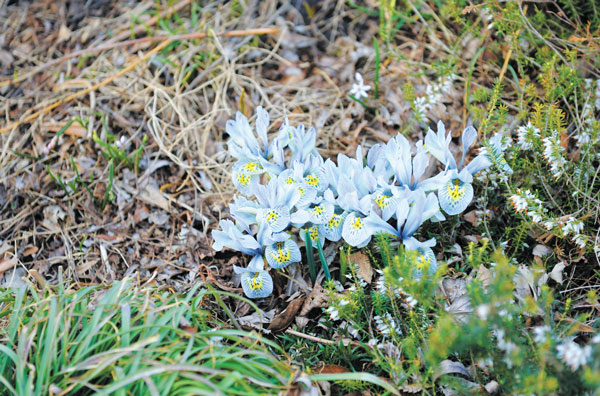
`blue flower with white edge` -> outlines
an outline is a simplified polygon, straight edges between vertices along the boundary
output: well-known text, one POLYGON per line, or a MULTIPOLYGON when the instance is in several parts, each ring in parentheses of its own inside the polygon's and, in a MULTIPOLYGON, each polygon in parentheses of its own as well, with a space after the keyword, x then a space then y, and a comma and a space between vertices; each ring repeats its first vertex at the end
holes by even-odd
POLYGON ((317 200, 305 208, 300 209, 292 215, 292 223, 296 224, 309 222, 318 225, 327 223, 332 217, 334 213, 334 205, 328 201, 318 198, 317 200))
POLYGON ((272 232, 279 232, 284 230, 290 223, 290 212, 299 199, 299 191, 292 185, 282 183, 277 179, 273 179, 266 185, 259 185, 253 186, 252 190, 259 204, 259 208, 256 215, 257 222, 264 222, 272 232))
POLYGON ((332 205, 334 209, 333 213, 330 219, 325 223, 319 225, 319 230, 322 235, 327 239, 331 241, 336 242, 341 239, 342 235, 343 224, 348 213, 342 208, 337 205, 337 202, 331 189, 327 189, 324 194, 324 200, 332 205))
POLYGON ((395 214, 397 205, 399 204, 400 200, 407 192, 403 189, 394 185, 390 185, 383 188, 378 188, 373 194, 373 199, 376 205, 381 212, 381 216, 383 220, 387 221, 395 214))
POLYGON ((449 143, 451 138, 451 134, 445 135, 445 129, 441 121, 438 125, 438 130, 437 134, 430 130, 428 132, 425 139, 426 149, 447 166, 442 176, 437 178, 439 202, 440 207, 447 213, 451 215, 455 215, 463 212, 473 199, 472 175, 478 172, 491 164, 490 160, 486 154, 481 154, 474 158, 470 163, 465 166, 464 161, 467 152, 477 138, 477 131, 471 126, 466 127, 461 137, 462 149, 461 158, 457 166, 456 161, 449 148, 449 143))
POLYGON ((363 160, 362 149, 359 145, 356 150, 356 158, 350 158, 343 154, 338 154, 337 165, 338 163, 338 173, 336 178, 329 181, 341 197, 343 195, 342 190, 348 190, 348 188, 357 192, 360 197, 370 194, 377 188, 377 180, 372 170, 368 167, 364 167, 363 160))
POLYGON ((437 125, 437 133, 430 129, 429 129, 425 137, 425 149, 437 159, 446 166, 456 168, 456 163, 450 151, 449 146, 452 137, 450 133, 446 134, 446 130, 442 121, 439 121, 437 125))
POLYGON ((265 168, 262 166, 260 161, 256 160, 251 161, 249 160, 243 160, 238 162, 233 166, 232 173, 232 178, 234 186, 243 194, 247 196, 252 195, 251 190, 252 186, 259 184, 261 174, 265 172, 265 168))
POLYGON ((250 233, 248 227, 239 221, 237 225, 230 220, 221 220, 219 223, 220 230, 213 230, 212 235, 214 242, 212 246, 214 250, 219 251, 226 247, 250 255, 255 255, 260 253, 262 246, 250 233), (242 231, 249 232, 246 234, 242 231))
POLYGON ((472 176, 468 171, 468 169, 465 169, 458 174, 455 169, 454 171, 449 173, 447 182, 439 188, 438 193, 440 206, 445 212, 451 215, 455 215, 463 212, 473 199, 473 188, 471 184, 472 176))
POLYGON ((278 269, 287 267, 289 264, 301 261, 301 255, 300 250, 296 242, 292 239, 290 234, 286 233, 277 233, 270 236, 271 242, 265 247, 265 256, 270 267, 278 269))
POLYGON ((221 220, 219 223, 221 230, 214 230, 212 234, 214 241, 212 248, 219 251, 226 247, 236 250, 248 255, 253 256, 247 268, 242 268, 234 265, 234 272, 241 275, 241 282, 245 295, 251 298, 264 298, 271 294, 273 289, 273 282, 268 272, 264 270, 263 246, 271 241, 270 232, 264 224, 259 224, 256 237, 252 236, 252 233, 248 225, 240 221, 236 224, 229 220, 221 220))
POLYGON ((399 134, 389 141, 384 150, 384 154, 389 166, 395 177, 395 181, 401 185, 413 190, 418 188, 420 180, 429 164, 429 158, 423 147, 422 142, 418 142, 416 146, 416 154, 412 157, 410 142, 402 135, 399 134))
POLYGON ((431 248, 436 245, 436 240, 433 238, 424 242, 421 242, 414 238, 410 238, 402 242, 407 250, 416 252, 417 270, 415 274, 418 277, 422 276, 425 269, 430 276, 434 275, 437 270, 437 260, 433 251, 431 248))
POLYGON ((257 223, 256 216, 260 208, 258 202, 254 200, 249 200, 242 196, 234 196, 233 202, 229 206, 231 216, 235 219, 245 224, 253 224, 257 223))
POLYGON ((347 212, 340 210, 339 214, 335 212, 334 213, 329 221, 323 224, 319 225, 319 230, 322 235, 328 240, 335 242, 339 241, 342 237, 343 225, 347 216, 347 212))
POLYGON ((293 173, 293 177, 297 180, 315 189, 320 192, 324 191, 328 186, 328 182, 323 171, 323 159, 318 155, 308 155, 304 162, 297 161, 293 161, 291 169, 293 173))
POLYGON ((270 154, 270 148, 268 143, 267 132, 269 121, 269 113, 260 106, 257 108, 256 127, 256 132, 259 140, 253 132, 247 117, 240 112, 236 112, 236 120, 228 120, 226 124, 226 131, 230 138, 228 142, 230 154, 237 159, 248 159, 269 158, 270 154))
POLYGON ((286 118, 280 129, 277 137, 281 144, 289 147, 292 153, 292 161, 305 162, 308 157, 312 155, 319 155, 315 147, 316 139, 316 130, 312 127, 306 130, 303 124, 299 124, 296 128, 289 125, 289 120, 286 118))
POLYGON ((303 182, 302 178, 298 177, 295 173, 293 169, 287 169, 278 176, 280 184, 286 184, 294 186, 298 192, 299 196, 298 200, 295 205, 296 207, 300 208, 308 206, 312 202, 316 199, 318 192, 315 187, 308 185, 303 182))
POLYGON ((247 268, 243 268, 236 265, 233 266, 234 273, 241 275, 241 282, 242 288, 246 296, 250 298, 265 298, 272 294, 273 288, 273 281, 270 275, 264 269, 264 259, 262 255, 256 255, 251 260, 247 268))
POLYGON ((324 241, 324 236, 320 229, 319 225, 312 224, 307 222, 304 227, 300 229, 299 234, 302 241, 306 244, 306 232, 308 231, 311 242, 314 247, 320 241, 321 245, 324 241))
POLYGON ((370 226, 374 234, 382 232, 390 234, 403 241, 409 239, 423 223, 425 221, 433 217, 439 209, 436 196, 432 192, 427 196, 423 190, 418 190, 407 194, 404 198, 400 200, 396 208, 396 227, 394 227, 376 215, 370 219, 370 226))

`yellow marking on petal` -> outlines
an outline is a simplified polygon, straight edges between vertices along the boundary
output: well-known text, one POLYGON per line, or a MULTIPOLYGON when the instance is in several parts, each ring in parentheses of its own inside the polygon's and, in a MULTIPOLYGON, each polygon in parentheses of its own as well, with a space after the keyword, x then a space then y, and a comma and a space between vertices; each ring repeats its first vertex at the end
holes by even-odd
POLYGON ((283 250, 282 250, 284 246, 284 242, 278 242, 276 243, 277 247, 277 254, 273 253, 271 253, 272 257, 278 262, 280 263, 287 262, 291 259, 291 255, 289 251, 284 252, 283 250))
POLYGON ((319 185, 319 180, 318 178, 313 176, 309 174, 304 177, 305 182, 309 185, 315 187, 319 185))
POLYGON ((316 206, 313 208, 313 212, 318 215, 323 213, 324 211, 322 207, 320 206, 316 206))
POLYGON ((251 172, 262 171, 263 169, 263 167, 257 162, 259 161, 252 161, 254 162, 250 162, 246 163, 242 169, 246 171, 251 172))
POLYGON ((240 185, 245 186, 249 184, 250 180, 250 176, 244 173, 240 173, 237 175, 237 179, 240 185))
POLYGON ((258 290, 262 289, 262 285, 263 285, 262 279, 259 278, 259 274, 258 272, 254 274, 252 278, 248 280, 248 286, 253 290, 258 290))
POLYGON ((382 193, 376 200, 376 204, 382 209, 388 206, 390 202, 386 202, 386 199, 391 197, 382 193))
POLYGON ((363 222, 361 218, 357 217, 356 218, 353 224, 352 225, 356 230, 361 229, 363 226, 363 222))
POLYGON ((460 181, 457 179, 447 185, 448 194, 451 199, 451 200, 456 201, 460 200, 463 196, 465 192, 465 188, 461 189, 460 185, 460 181))
POLYGON ((327 224, 327 227, 331 229, 335 228, 339 226, 341 222, 341 217, 338 215, 334 215, 331 219, 327 224))
POLYGON ((316 241, 319 239, 318 228, 317 226, 313 226, 309 228, 309 230, 310 236, 312 241, 316 241))
POLYGON ((267 216, 266 220, 269 222, 275 221, 277 220, 279 216, 277 212, 275 211, 269 211, 267 215, 267 216))
POLYGON ((292 178, 292 177, 288 177, 285 181, 286 184, 292 184, 297 182, 292 178))

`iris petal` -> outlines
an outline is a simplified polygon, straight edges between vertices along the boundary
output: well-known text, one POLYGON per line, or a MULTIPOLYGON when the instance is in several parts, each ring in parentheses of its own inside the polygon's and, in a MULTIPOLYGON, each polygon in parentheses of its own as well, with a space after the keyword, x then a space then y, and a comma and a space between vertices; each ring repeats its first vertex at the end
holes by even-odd
POLYGON ((255 272, 246 272, 241 274, 241 280, 242 288, 246 296, 250 298, 263 298, 267 297, 272 293, 273 289, 273 281, 270 275, 265 271, 259 271, 255 272))
POLYGON ((366 226, 365 221, 365 217, 359 215, 355 212, 351 212, 347 217, 344 222, 342 230, 342 235, 345 241, 352 246, 359 247, 365 246, 369 241, 371 237, 371 234, 366 226))
POLYGON ((282 231, 289 225, 290 221, 290 214, 289 208, 285 207, 280 207, 276 208, 268 208, 259 210, 257 216, 258 223, 265 222, 273 232, 278 232, 282 231))
POLYGON ((455 215, 464 211, 473 199, 473 186, 469 183, 465 183, 456 178, 450 180, 439 189, 438 193, 440 206, 445 212, 451 215, 455 215))
POLYGON ((417 268, 416 274, 418 277, 422 276, 423 272, 427 271, 428 275, 433 275, 437 270, 437 261, 434 253, 431 248, 419 248, 416 250, 417 258, 416 262, 417 268))
POLYGON ((251 187, 259 182, 259 174, 252 174, 239 170, 238 171, 234 170, 232 173, 233 183, 236 188, 243 194, 247 196, 254 195, 251 191, 251 187))
POLYGON ((315 188, 305 184, 298 183, 296 186, 300 194, 300 197, 298 201, 295 206, 298 207, 303 207, 307 206, 314 201, 317 195, 317 191, 315 188))
POLYGON ((322 242, 323 235, 318 225, 313 225, 309 227, 301 229, 300 232, 300 236, 302 240, 306 243, 305 237, 307 229, 309 231, 309 235, 311 239, 313 247, 314 246, 316 246, 316 241, 321 240, 322 242))
POLYGON ((289 239, 288 240, 276 242, 267 246, 265 251, 265 255, 270 267, 278 269, 283 268, 292 263, 301 261, 301 254, 298 245, 293 240, 289 239))
POLYGON ((374 195, 374 199, 376 204, 381 210, 383 220, 388 220, 395 214, 396 208, 399 202, 399 199, 391 194, 386 192, 382 190, 378 192, 374 195))
POLYGON ((319 202, 321 203, 311 205, 307 210, 309 214, 311 222, 315 224, 324 224, 328 222, 332 217, 334 213, 334 205, 326 201, 319 202))
POLYGON ((325 238, 331 241, 336 242, 340 240, 342 236, 342 230, 344 221, 346 217, 345 213, 340 214, 334 214, 329 221, 319 226, 321 232, 325 238))

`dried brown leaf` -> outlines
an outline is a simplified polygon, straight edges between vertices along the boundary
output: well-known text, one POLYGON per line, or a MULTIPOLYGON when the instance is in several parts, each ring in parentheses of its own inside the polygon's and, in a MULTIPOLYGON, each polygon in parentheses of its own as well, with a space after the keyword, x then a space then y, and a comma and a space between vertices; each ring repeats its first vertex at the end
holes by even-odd
POLYGON ((276 315, 271 322, 267 328, 275 332, 284 330, 291 324, 302 305, 306 297, 302 296, 297 298, 296 298, 289 303, 285 310, 276 315))
POLYGON ((349 261, 354 264, 358 265, 358 273, 366 282, 370 284, 373 278, 373 270, 370 263, 368 256, 361 252, 357 252, 349 256, 349 261))

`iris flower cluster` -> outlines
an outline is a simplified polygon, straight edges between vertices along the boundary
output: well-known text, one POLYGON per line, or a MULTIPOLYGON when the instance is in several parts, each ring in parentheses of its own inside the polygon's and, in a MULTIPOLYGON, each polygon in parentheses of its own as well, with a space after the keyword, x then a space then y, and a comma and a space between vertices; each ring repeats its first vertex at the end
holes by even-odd
MULTIPOLYGON (((458 162, 450 150, 451 136, 439 121, 436 132, 429 130, 425 138, 413 147, 404 136, 398 135, 385 144, 376 144, 364 155, 362 147, 358 147, 354 158, 339 153, 336 162, 323 159, 315 147, 316 130, 303 125, 293 126, 286 119, 275 136, 268 137, 269 114, 258 106, 254 130, 245 115, 238 112, 235 120, 229 120, 226 125, 230 153, 236 160, 232 170, 233 183, 240 193, 230 205, 231 220, 220 220, 220 229, 213 231, 214 249, 230 248, 252 257, 246 269, 234 265, 234 271, 240 275, 243 291, 249 298, 264 298, 272 293, 273 281, 265 267, 280 269, 302 260, 299 243, 308 233, 312 243, 322 245, 327 241, 344 241, 354 247, 365 247, 375 234, 385 233, 402 242, 406 249, 416 251, 419 264, 435 273, 437 263, 432 248, 436 243, 435 239, 421 241, 413 236, 425 221, 444 221, 445 214, 454 215, 462 212, 473 198, 472 175, 492 164, 494 160, 487 150, 466 164, 466 154, 477 138, 477 131, 469 125, 462 134, 462 150, 458 162), (432 155, 445 166, 435 177, 425 177, 432 155)), ((501 145, 491 138, 487 145, 495 155, 502 150, 501 145)))

